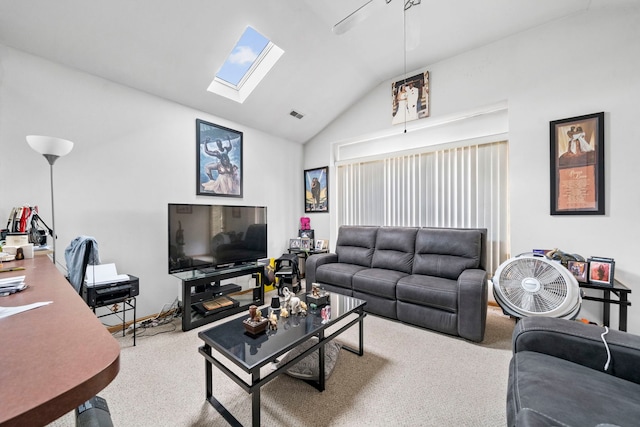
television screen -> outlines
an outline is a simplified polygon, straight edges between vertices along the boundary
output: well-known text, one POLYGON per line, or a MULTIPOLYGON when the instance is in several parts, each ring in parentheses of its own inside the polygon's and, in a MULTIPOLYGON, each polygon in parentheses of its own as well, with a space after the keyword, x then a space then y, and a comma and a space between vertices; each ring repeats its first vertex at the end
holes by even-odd
POLYGON ((239 264, 246 262, 254 262, 267 256, 267 232, 266 207, 186 204, 168 204, 168 211, 169 273, 239 264))

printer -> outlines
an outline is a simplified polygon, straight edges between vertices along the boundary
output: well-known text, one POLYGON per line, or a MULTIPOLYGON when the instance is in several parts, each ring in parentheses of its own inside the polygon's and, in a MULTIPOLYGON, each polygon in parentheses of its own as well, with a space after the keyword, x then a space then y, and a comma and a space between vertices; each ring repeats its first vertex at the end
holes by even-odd
POLYGON ((139 279, 135 276, 124 274, 118 274, 115 264, 101 264, 97 265, 88 265, 86 270, 84 286, 82 288, 82 296, 88 306, 93 307, 101 306, 123 301, 123 300, 137 296, 139 293, 139 279))

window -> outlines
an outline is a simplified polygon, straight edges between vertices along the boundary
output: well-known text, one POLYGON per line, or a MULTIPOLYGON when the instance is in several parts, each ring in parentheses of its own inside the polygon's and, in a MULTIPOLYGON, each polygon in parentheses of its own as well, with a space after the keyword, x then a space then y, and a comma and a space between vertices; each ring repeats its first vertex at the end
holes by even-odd
POLYGON ((487 228, 487 268, 490 275, 508 256, 509 245, 508 238, 508 143, 504 141, 401 155, 368 161, 354 160, 338 164, 337 171, 337 224, 436 227, 487 228))
POLYGON ((242 103, 265 76, 282 55, 285 52, 253 28, 248 26, 217 73, 208 90, 209 91, 236 101, 242 103))

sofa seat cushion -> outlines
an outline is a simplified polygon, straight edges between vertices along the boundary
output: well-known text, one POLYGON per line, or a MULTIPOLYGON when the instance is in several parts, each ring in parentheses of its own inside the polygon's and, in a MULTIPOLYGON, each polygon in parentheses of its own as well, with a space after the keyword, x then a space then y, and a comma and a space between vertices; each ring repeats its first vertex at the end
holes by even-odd
POLYGON ((530 351, 515 353, 510 364, 509 389, 507 399, 507 407, 509 426, 522 417, 517 413, 522 410, 534 411, 548 419, 554 420, 553 425, 574 426, 595 426, 601 424, 608 424, 621 426, 636 425, 640 419, 640 385, 566 360, 530 351))
POLYGON ((352 279, 355 274, 362 270, 368 269, 366 267, 359 265, 344 263, 332 263, 324 264, 318 267, 315 274, 316 282, 333 285, 339 287, 352 289, 352 279))
POLYGON ((355 274, 352 281, 352 286, 353 290, 372 295, 395 300, 396 298, 396 283, 403 277, 408 275, 402 272, 384 269, 372 268, 361 270, 355 274))
POLYGON ((438 277, 414 274, 401 278, 398 282, 396 288, 396 298, 401 301, 418 305, 436 308, 454 313, 457 312, 458 304, 458 290, 457 281, 438 277))

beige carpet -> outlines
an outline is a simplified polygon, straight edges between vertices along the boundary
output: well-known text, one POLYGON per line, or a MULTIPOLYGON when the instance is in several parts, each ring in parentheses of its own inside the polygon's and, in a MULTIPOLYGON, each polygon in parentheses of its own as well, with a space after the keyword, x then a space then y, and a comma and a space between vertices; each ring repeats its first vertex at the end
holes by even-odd
MULTIPOLYGON (((300 381, 283 374, 262 388, 262 426, 502 426, 506 424, 505 403, 511 333, 515 324, 498 309, 490 307, 485 341, 478 344, 371 315, 365 318, 365 355, 360 357, 343 350, 323 393, 300 381)), ((137 346, 133 348, 131 336, 117 337, 122 346, 120 374, 100 395, 107 400, 115 426, 223 426, 227 423, 205 400, 204 358, 197 351, 202 342, 196 334, 209 326, 182 333, 177 319, 174 324, 149 329, 138 335, 137 346)), ((251 425, 251 397, 214 367, 214 394, 243 425, 251 425)), ((336 340, 357 347, 357 327, 353 327, 336 340)), ((58 427, 75 426, 75 416, 68 414, 50 425, 58 427)))

